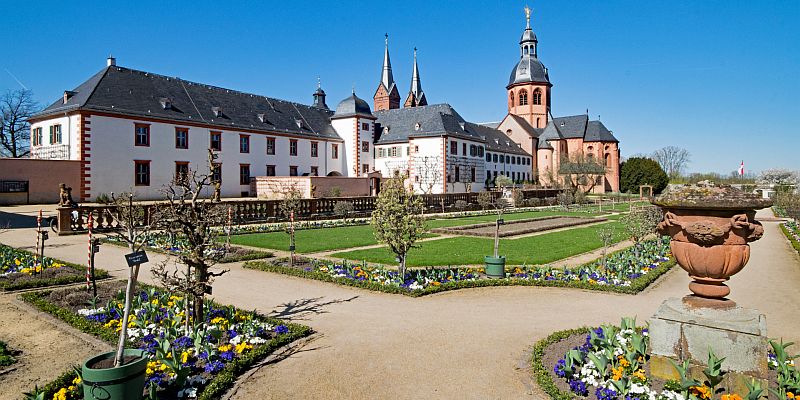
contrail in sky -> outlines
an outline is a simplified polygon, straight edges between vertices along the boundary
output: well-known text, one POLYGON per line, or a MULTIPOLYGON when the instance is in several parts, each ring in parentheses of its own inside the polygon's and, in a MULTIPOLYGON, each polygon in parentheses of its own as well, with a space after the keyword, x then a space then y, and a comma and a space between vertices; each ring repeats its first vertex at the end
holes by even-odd
POLYGON ((15 76, 6 68, 3 69, 25 90, 28 90, 28 88, 15 76))

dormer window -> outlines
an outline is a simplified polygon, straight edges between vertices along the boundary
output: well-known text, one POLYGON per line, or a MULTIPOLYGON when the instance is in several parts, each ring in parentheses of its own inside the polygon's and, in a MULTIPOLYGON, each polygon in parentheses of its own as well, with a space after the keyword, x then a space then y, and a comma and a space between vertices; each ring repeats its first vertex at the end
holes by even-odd
POLYGON ((172 105, 171 101, 169 98, 163 97, 159 99, 159 101, 163 109, 166 110, 171 109, 172 105))
POLYGON ((416 131, 419 131, 421 127, 421 126, 419 122, 417 122, 414 127, 415 132, 416 131))
POLYGON ((295 122, 299 129, 304 129, 304 124, 302 119, 295 119, 295 122))
POLYGON ((66 104, 70 98, 76 94, 76 92, 72 91, 64 91, 63 99, 63 103, 66 104))
POLYGON ((257 114, 257 117, 260 122, 263 123, 266 121, 266 118, 264 113, 261 113, 257 114))
POLYGON ((219 117, 223 116, 223 112, 221 108, 222 107, 212 107, 212 111, 215 117, 219 117))

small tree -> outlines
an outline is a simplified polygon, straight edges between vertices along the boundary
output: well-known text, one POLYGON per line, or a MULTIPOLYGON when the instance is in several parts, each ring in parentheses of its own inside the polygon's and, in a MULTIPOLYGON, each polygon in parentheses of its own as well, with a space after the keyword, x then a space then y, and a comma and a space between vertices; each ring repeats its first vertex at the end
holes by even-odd
POLYGON ((625 233, 634 243, 634 253, 638 256, 639 252, 640 242, 648 236, 656 231, 656 226, 663 219, 663 214, 659 208, 652 206, 646 206, 646 207, 635 209, 622 217, 621 221, 625 228, 625 233))
MULTIPOLYGON (((153 275, 169 289, 186 293, 191 300, 192 314, 194 324, 204 321, 204 295, 210 292, 213 279, 228 271, 213 272, 211 268, 224 257, 224 247, 217 242, 218 231, 215 227, 224 225, 227 219, 227 209, 204 196, 214 189, 213 167, 210 163, 207 174, 193 171, 178 177, 163 189, 167 204, 161 212, 166 231, 185 240, 185 245, 178 248, 177 255, 178 262, 187 268, 181 273, 177 268, 173 271, 168 271, 165 263, 156 264, 153 269, 153 275)), ((186 326, 189 330, 191 325, 187 313, 186 326)))
POLYGON ((620 190, 627 193, 638 193, 640 185, 652 185, 654 194, 661 193, 666 187, 669 181, 668 176, 657 162, 649 158, 637 157, 633 157, 626 160, 622 165, 620 169, 620 190))
POLYGON ((565 178, 563 180, 574 196, 579 191, 586 193, 592 190, 603 179, 601 179, 606 173, 605 165, 599 160, 597 160, 593 157, 588 157, 581 154, 576 154, 570 157, 564 157, 561 161, 558 173, 565 178))
POLYGON ((386 244, 399 260, 398 270, 401 283, 405 278, 407 255, 410 249, 416 247, 415 243, 426 231, 424 220, 421 214, 423 207, 421 198, 414 195, 412 190, 407 189, 404 185, 404 177, 398 174, 385 182, 376 201, 375 208, 372 214, 372 222, 375 238, 380 242, 386 244))
POLYGON ((355 208, 352 202, 344 201, 337 201, 334 205, 333 210, 334 214, 338 216, 346 216, 353 212, 354 212, 355 208))
MULTIPOLYGON (((111 203, 114 207, 110 207, 107 211, 118 224, 119 229, 109 234, 126 243, 132 253, 141 251, 144 246, 147 236, 157 223, 158 219, 158 213, 148 213, 145 207, 134 203, 134 196, 132 192, 127 192, 117 197, 111 194, 111 203)), ((131 304, 136 288, 140 266, 137 264, 129 267, 128 276, 125 293, 125 297, 121 327, 114 363, 116 368, 124 364, 123 356, 125 343, 128 339, 127 323, 131 310, 131 304)))
POLYGON ((494 196, 491 192, 487 191, 483 191, 478 193, 477 200, 478 205, 480 206, 483 211, 491 207, 492 207, 494 200, 494 196))
POLYGON ((601 254, 601 267, 606 269, 607 261, 607 255, 608 249, 614 237, 614 226, 609 224, 600 228, 598 231, 598 236, 601 241, 603 246, 601 254))

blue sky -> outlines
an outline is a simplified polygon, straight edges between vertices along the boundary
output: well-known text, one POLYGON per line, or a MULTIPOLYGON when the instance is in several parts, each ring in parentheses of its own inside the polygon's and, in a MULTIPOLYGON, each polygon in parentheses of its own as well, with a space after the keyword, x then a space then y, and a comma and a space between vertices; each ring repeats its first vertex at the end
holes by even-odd
MULTIPOLYGON (((16 80, 33 90, 38 101, 48 104, 104 67, 107 54, 114 53, 118 65, 309 104, 319 75, 332 108, 355 87, 357 95, 370 101, 379 79, 385 31, 389 33, 394 74, 404 98, 410 81, 413 46, 417 46, 422 83, 429 103, 450 102, 468 121, 499 121, 506 113, 506 85, 510 71, 518 59, 518 40, 524 26, 523 1, 271 2, 215 2, 138 2, 3 1, 5 10, 15 15, 0 25, 0 35, 8 40, 5 55, 0 61, 0 90, 20 88, 16 80)), ((689 170, 730 173, 743 161, 750 172, 773 167, 800 169, 800 102, 797 98, 800 88, 800 1, 630 1, 528 1, 533 10, 532 24, 539 39, 539 57, 549 69, 553 88, 553 113, 557 116, 580 114, 588 108, 591 118, 600 118, 620 140, 623 156, 646 153, 667 145, 683 146, 693 154, 689 170)))

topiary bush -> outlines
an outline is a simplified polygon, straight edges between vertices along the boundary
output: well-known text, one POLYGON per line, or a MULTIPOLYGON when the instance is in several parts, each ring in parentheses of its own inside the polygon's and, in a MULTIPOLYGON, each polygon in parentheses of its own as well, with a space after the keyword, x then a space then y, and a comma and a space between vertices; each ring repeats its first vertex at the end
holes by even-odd
POLYGON ((620 173, 620 190, 629 193, 638 193, 640 185, 652 185, 654 194, 661 193, 666 187, 669 181, 668 176, 657 162, 651 159, 643 157, 632 157, 622 163, 620 173))

